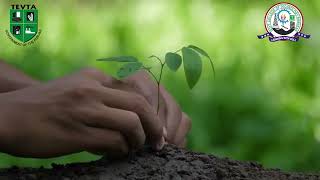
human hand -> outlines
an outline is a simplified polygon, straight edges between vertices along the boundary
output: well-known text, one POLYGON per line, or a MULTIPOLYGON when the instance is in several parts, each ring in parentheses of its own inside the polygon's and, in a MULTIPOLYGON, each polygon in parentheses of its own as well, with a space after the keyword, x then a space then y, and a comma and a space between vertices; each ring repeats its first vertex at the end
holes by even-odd
MULTIPOLYGON (((160 85, 160 107, 158 115, 165 125, 166 141, 170 143, 175 144, 181 147, 185 147, 186 143, 186 134, 190 131, 191 127, 191 121, 189 117, 188 117, 186 113, 182 112, 179 106, 171 95, 160 85)), ((149 74, 145 71, 140 71, 136 73, 123 80, 116 81, 113 83, 113 87, 119 89, 125 90, 131 92, 133 91, 144 96, 145 98, 154 109, 157 112, 158 98, 158 94, 157 85, 155 81, 151 80, 149 74)))
POLYGON ((40 84, 19 90, 0 94, 0 151, 15 155, 27 157, 51 157, 83 151, 102 152, 106 152, 110 154, 125 154, 131 149, 135 149, 142 146, 147 138, 154 148, 160 149, 164 142, 163 135, 163 125, 156 113, 143 96, 134 93, 112 88, 114 79, 95 70, 90 69, 44 84, 40 84))
POLYGON ((21 71, 6 63, 2 60, 0 60, 0 70, 1 74, 0 79, 0 93, 8 92, 20 89, 31 86, 36 85, 40 83, 39 81, 35 80, 21 71))

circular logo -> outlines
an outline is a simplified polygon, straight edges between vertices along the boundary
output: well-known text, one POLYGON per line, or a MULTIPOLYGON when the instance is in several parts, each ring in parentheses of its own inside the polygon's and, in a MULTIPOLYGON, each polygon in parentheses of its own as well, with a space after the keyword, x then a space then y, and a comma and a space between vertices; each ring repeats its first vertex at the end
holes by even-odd
POLYGON ((293 37, 302 30, 303 26, 303 16, 300 10, 294 5, 289 3, 284 2, 273 5, 269 10, 268 10, 265 16, 265 22, 264 20, 266 30, 270 33, 271 33, 273 37, 278 37, 282 36, 293 37))

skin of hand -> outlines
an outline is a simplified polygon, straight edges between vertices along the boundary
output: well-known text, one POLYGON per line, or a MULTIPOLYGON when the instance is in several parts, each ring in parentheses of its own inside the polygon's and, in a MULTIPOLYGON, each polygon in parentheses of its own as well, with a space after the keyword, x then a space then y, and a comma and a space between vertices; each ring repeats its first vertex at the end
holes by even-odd
POLYGON ((1 74, 0 79, 0 93, 2 93, 16 90, 31 86, 39 84, 39 82, 33 79, 22 72, 13 67, 6 63, 2 60, 0 60, 0 70, 1 74))
MULTIPOLYGON (((163 130, 163 126, 162 122, 158 117, 155 110, 147 101, 144 96, 134 93, 113 88, 113 84, 116 80, 94 69, 87 69, 80 72, 60 79, 10 92, 0 94, 0 151, 14 155, 25 157, 32 157, 45 158, 58 156, 82 151, 101 152, 105 152, 112 155, 120 155, 127 154, 129 150, 139 148, 144 145, 146 138, 155 149, 161 149, 164 143, 163 130)), ((179 114, 179 123, 173 123, 178 124, 182 123, 183 116, 178 110, 174 110, 179 114)), ((180 128, 176 128, 178 132, 184 132, 180 128)), ((169 137, 173 135, 168 131, 169 137)), ((175 138, 180 139, 180 137, 175 136, 175 138)))
MULTIPOLYGON (((159 115, 164 123, 165 125, 164 132, 167 142, 178 145, 181 147, 185 147, 186 140, 185 136, 191 127, 191 122, 189 117, 185 113, 181 112, 180 108, 173 99, 161 85, 160 102, 160 110, 159 115)), ((114 80, 112 81, 114 85, 109 85, 131 92, 135 92, 144 96, 156 111, 157 105, 157 88, 156 84, 150 79, 148 73, 143 71, 131 76, 123 81, 118 81, 114 80)), ((13 91, 16 90, 32 86, 39 85, 40 83, 13 67, 3 61, 0 61, 0 69, 2 73, 0 79, 0 93, 13 91)), ((1 136, 1 130, 0 133, 1 136)))
MULTIPOLYGON (((186 143, 186 134, 190 131, 191 127, 191 121, 187 114, 181 111, 181 109, 171 95, 160 85, 160 106, 159 115, 158 115, 163 122, 165 127, 164 130, 164 134, 166 134, 166 141, 173 144, 177 145, 181 147, 185 147, 186 143)), ((134 91, 144 96, 146 99, 154 109, 156 112, 157 110, 158 99, 157 96, 158 94, 156 82, 151 79, 149 74, 145 71, 140 71, 132 75, 125 79, 120 81, 116 81, 113 83, 113 87, 119 89, 126 90, 130 92, 134 91)))

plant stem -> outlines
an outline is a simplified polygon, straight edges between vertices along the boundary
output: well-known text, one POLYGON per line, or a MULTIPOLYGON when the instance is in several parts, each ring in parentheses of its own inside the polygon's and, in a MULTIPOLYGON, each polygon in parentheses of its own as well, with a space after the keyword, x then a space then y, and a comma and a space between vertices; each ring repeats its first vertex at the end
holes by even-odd
POLYGON ((156 58, 162 66, 162 63, 163 65, 162 61, 158 56, 153 55, 148 58, 156 58))
POLYGON ((182 50, 180 49, 179 49, 173 53, 177 53, 182 50))
POLYGON ((158 93, 157 108, 157 114, 159 114, 160 102, 160 84, 162 76, 163 70, 165 63, 161 63, 161 67, 160 71, 159 80, 157 82, 158 90, 157 95, 158 93))
POLYGON ((158 81, 158 80, 154 74, 150 69, 145 67, 144 65, 143 68, 143 69, 147 70, 152 76, 155 80, 157 83, 158 81))
POLYGON ((150 69, 143 66, 143 68, 147 70, 153 77, 157 83, 157 115, 159 114, 160 104, 160 83, 162 78, 163 70, 164 67, 166 63, 165 62, 161 62, 163 61, 158 57, 154 55, 153 55, 148 58, 156 58, 159 62, 161 66, 159 77, 158 79, 150 69))

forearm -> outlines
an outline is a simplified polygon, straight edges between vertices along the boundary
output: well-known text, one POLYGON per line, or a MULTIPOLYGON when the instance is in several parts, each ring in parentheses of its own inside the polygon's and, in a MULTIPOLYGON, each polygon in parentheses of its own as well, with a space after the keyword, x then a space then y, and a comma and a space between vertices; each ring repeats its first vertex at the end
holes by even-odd
POLYGON ((10 129, 11 125, 9 123, 11 122, 9 117, 7 116, 8 114, 8 106, 7 108, 8 103, 8 99, 6 95, 7 93, 1 93, 0 96, 0 152, 7 152, 7 149, 9 145, 9 142, 13 140, 9 136, 13 134, 11 132, 10 134, 10 129))
POLYGON ((20 71, 6 63, 2 60, 0 60, 0 93, 7 92, 15 90, 34 85, 39 83, 39 82, 33 79, 24 73, 20 71))

